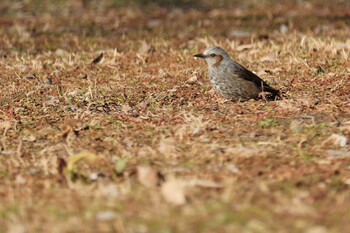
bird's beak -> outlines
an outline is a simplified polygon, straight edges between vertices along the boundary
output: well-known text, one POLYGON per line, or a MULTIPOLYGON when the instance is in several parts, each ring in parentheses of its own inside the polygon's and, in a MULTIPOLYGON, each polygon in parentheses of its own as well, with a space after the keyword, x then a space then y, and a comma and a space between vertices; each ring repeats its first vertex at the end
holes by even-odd
POLYGON ((203 54, 195 54, 194 57, 202 58, 206 58, 207 57, 203 54))

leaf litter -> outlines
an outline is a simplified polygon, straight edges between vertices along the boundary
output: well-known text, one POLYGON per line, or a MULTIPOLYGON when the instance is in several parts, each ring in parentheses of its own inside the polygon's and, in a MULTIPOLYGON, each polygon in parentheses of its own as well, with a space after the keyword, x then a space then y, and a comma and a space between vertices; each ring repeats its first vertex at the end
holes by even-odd
POLYGON ((116 231, 121 232, 329 232, 344 232, 348 229, 349 171, 349 68, 349 23, 346 16, 349 6, 343 0, 330 3, 311 0, 291 4, 287 1, 280 1, 277 5, 268 0, 257 6, 248 0, 239 4, 226 2, 224 7, 212 6, 207 0, 199 9, 195 4, 184 9, 153 5, 152 9, 136 5, 114 7, 107 1, 60 1, 60 8, 47 1, 39 6, 43 13, 35 14, 36 1, 20 1, 15 4, 6 0, 0 3, 3 10, 0 56, 1 81, 0 86, 0 179, 1 208, 0 231, 9 232, 100 232, 116 231), (205 66, 191 56, 214 44, 224 47, 232 57, 284 92, 284 99, 274 102, 250 101, 243 103, 224 102, 212 93, 205 66))

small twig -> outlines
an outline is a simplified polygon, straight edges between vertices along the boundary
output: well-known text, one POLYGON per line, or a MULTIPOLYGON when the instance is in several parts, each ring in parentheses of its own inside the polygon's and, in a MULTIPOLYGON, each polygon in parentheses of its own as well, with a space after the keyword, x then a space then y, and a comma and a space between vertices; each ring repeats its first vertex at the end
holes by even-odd
POLYGON ((17 147, 16 153, 19 158, 21 155, 22 148, 22 144, 23 144, 21 139, 19 139, 19 143, 17 147))

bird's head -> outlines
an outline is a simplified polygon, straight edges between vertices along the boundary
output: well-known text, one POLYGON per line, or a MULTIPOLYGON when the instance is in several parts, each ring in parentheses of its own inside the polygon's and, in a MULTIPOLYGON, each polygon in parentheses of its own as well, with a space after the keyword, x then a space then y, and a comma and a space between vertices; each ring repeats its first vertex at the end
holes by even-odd
POLYGON ((213 66, 217 66, 225 59, 230 59, 230 58, 226 51, 221 48, 222 47, 215 46, 214 47, 210 47, 205 50, 202 54, 195 54, 194 57, 203 58, 207 63, 209 67, 213 66))

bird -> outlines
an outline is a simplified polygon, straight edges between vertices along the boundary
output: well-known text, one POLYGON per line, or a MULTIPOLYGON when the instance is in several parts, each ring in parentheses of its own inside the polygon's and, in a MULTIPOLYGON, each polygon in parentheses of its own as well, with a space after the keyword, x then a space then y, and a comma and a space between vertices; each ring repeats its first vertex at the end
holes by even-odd
POLYGON ((226 99, 243 102, 252 99, 257 99, 262 98, 266 100, 274 100, 278 97, 280 97, 280 91, 273 88, 264 81, 258 76, 232 59, 226 51, 222 48, 217 46, 207 48, 202 54, 195 54, 194 57, 201 58, 205 60, 208 66, 208 77, 214 90, 226 99))

